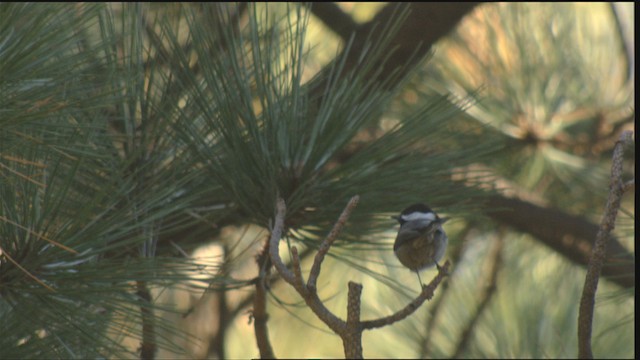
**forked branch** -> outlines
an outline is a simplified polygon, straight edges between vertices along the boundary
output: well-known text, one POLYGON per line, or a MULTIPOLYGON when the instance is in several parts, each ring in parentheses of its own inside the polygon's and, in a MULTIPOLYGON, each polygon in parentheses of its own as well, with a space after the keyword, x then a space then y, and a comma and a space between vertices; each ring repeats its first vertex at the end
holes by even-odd
POLYGON ((331 246, 338 236, 358 202, 359 196, 353 196, 338 219, 333 228, 320 245, 309 274, 308 283, 304 281, 300 266, 298 251, 294 245, 291 249, 293 270, 288 269, 279 256, 279 244, 284 232, 284 221, 286 213, 286 205, 283 199, 278 199, 276 206, 277 212, 269 243, 269 252, 273 264, 284 280, 293 286, 302 297, 311 310, 330 328, 342 338, 346 358, 362 358, 362 334, 363 330, 378 328, 401 320, 409 316, 415 311, 427 300, 432 298, 437 287, 447 274, 450 265, 448 261, 441 267, 436 277, 426 286, 422 290, 418 297, 402 309, 392 315, 375 320, 361 321, 360 317, 362 285, 349 281, 348 289, 347 320, 342 320, 327 309, 318 296, 316 285, 320 272, 322 263, 331 246))

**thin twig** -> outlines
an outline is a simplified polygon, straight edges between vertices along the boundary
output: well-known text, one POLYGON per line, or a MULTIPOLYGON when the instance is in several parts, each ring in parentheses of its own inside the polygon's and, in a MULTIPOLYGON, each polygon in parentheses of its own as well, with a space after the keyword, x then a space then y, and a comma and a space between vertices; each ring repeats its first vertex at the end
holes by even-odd
POLYGON ((307 287, 310 289, 315 289, 318 276, 320 272, 322 262, 329 249, 344 226, 347 220, 356 206, 359 200, 359 196, 352 197, 343 211, 338 220, 330 232, 321 244, 315 257, 309 276, 307 287))
POLYGON ((426 300, 430 300, 432 298, 437 287, 444 278, 448 275, 448 271, 451 263, 447 260, 444 265, 440 267, 439 271, 435 278, 427 285, 423 287, 422 291, 416 299, 415 299, 404 308, 389 316, 375 320, 363 321, 362 324, 363 329, 370 329, 377 328, 392 324, 407 317, 417 310, 426 300))
POLYGON ((595 299, 599 279, 606 253, 606 249, 611 233, 615 226, 615 221, 620 205, 625 186, 622 179, 623 165, 624 145, 632 141, 632 131, 624 131, 621 136, 614 149, 612 169, 611 174, 609 196, 606 204, 603 218, 597 234, 596 240, 592 252, 588 267, 580 305, 578 323, 578 358, 589 359, 593 358, 591 344, 591 340, 595 299))
POLYGON ((344 333, 345 326, 345 322, 340 319, 328 310, 321 301, 315 291, 310 291, 304 284, 297 281, 295 274, 284 265, 278 251, 280 240, 283 233, 284 223, 284 219, 286 212, 286 206, 283 199, 278 199, 276 207, 277 211, 276 217, 269 242, 270 246, 270 255, 274 265, 284 280, 294 287, 303 298, 311 310, 329 327, 338 334, 344 333))

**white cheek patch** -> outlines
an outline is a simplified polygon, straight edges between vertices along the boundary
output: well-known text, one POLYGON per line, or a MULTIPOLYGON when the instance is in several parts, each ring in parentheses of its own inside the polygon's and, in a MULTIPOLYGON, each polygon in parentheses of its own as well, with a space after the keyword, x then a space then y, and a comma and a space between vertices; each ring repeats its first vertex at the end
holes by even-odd
POLYGON ((431 212, 430 213, 415 212, 405 215, 401 215, 402 220, 406 221, 405 222, 417 220, 423 220, 434 221, 436 218, 435 214, 431 212))

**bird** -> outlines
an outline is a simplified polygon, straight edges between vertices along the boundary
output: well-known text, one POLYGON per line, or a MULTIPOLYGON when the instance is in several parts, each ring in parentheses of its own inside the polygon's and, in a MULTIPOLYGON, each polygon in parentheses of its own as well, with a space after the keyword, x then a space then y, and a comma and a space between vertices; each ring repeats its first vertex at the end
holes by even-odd
POLYGON ((399 216, 393 216, 392 218, 398 221, 400 226, 394 245, 394 253, 402 265, 413 271, 415 271, 422 287, 424 286, 420 277, 419 271, 428 268, 436 266, 439 271, 440 267, 438 262, 444 256, 448 242, 448 238, 442 226, 450 218, 440 218, 430 207, 423 203, 416 203, 404 209, 399 216))

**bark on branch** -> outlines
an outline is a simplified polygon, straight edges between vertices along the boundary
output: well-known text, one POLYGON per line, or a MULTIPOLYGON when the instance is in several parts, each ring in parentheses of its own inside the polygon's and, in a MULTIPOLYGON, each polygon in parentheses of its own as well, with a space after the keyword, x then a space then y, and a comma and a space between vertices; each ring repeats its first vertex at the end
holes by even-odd
POLYGON ((606 249, 610 238, 610 234, 615 227, 615 222, 625 188, 625 185, 622 178, 623 170, 623 165, 624 145, 632 142, 632 131, 624 131, 614 149, 612 169, 611 172, 609 196, 606 204, 603 218, 597 234, 596 240, 592 252, 588 267, 580 305, 578 323, 578 357, 584 359, 592 359, 593 355, 591 347, 591 340, 593 317, 595 303, 595 299, 599 278, 606 255, 606 249))

